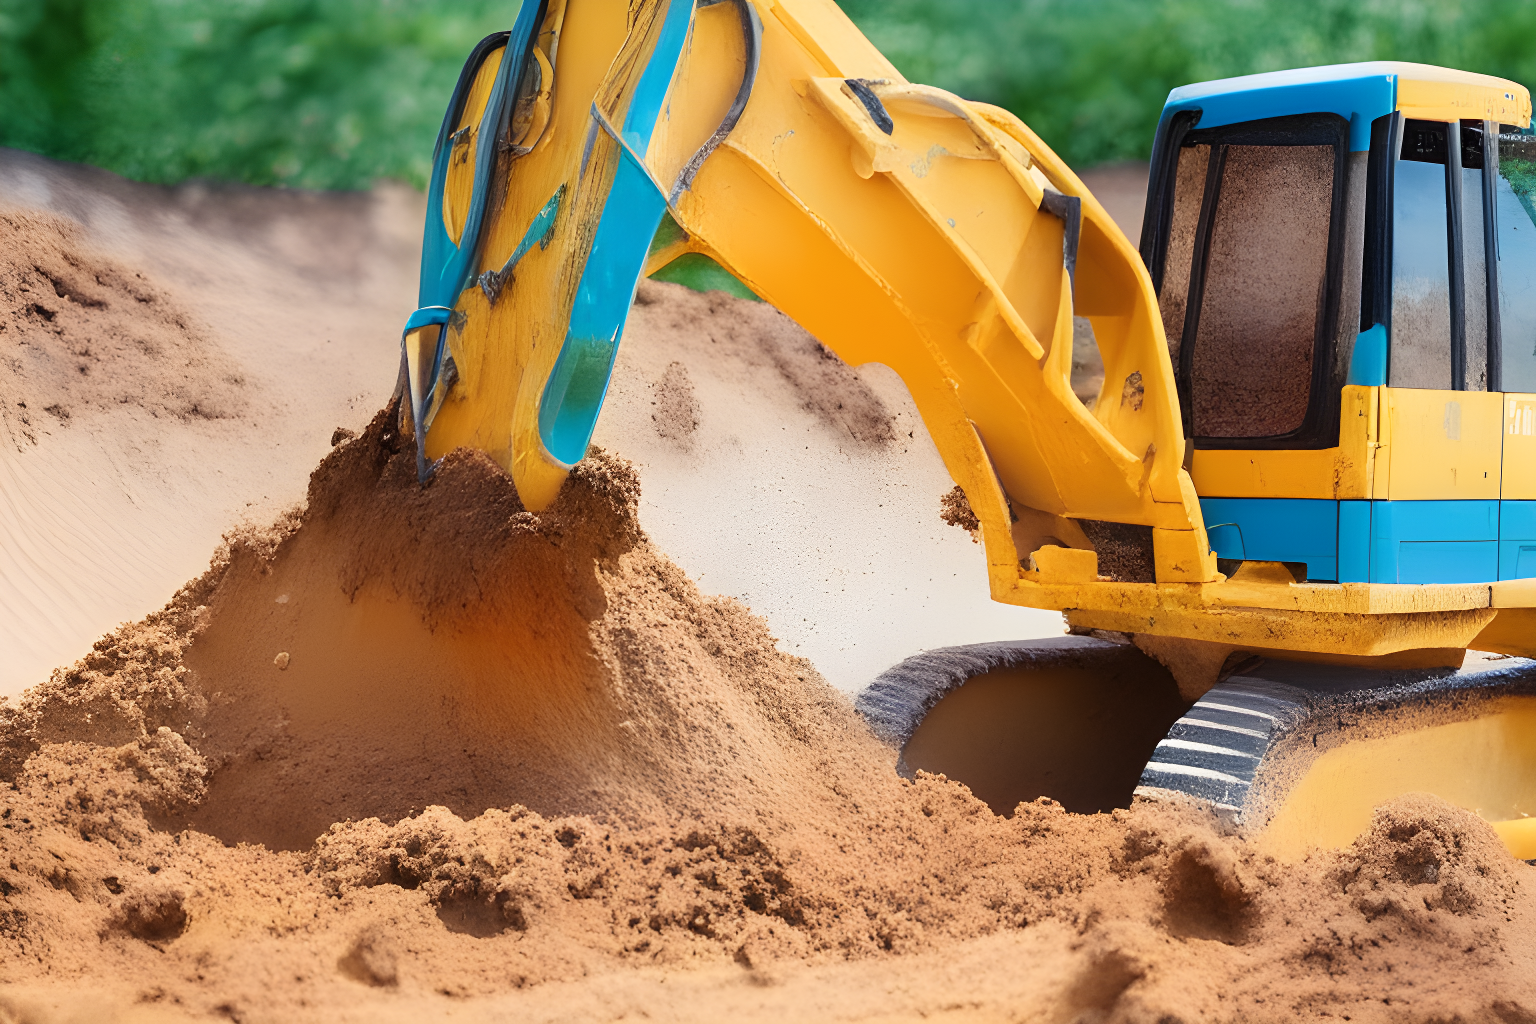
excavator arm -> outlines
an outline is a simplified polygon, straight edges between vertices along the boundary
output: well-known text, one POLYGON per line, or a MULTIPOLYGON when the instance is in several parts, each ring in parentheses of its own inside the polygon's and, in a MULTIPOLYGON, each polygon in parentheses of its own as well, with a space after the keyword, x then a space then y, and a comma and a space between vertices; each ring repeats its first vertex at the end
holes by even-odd
MULTIPOLYGON (((1001 813, 1044 793, 1079 811, 1126 805, 1133 792, 1175 791, 1203 798, 1289 858, 1357 835, 1379 800, 1427 789, 1485 814, 1519 857, 1536 856, 1530 765, 1536 698, 1522 663, 1450 673, 1468 648, 1536 656, 1536 579, 1473 583, 1316 582, 1246 551, 1219 573, 1190 467, 1242 516, 1267 515, 1269 497, 1361 510, 1426 497, 1400 455, 1390 483, 1380 462, 1426 428, 1393 409, 1461 408, 1460 392, 1397 394, 1382 381, 1344 383, 1336 449, 1242 451, 1229 444, 1191 450, 1179 388, 1189 390, 1196 319, 1183 319, 1178 377, 1148 266, 1077 177, 1009 112, 906 81, 828 0, 525 0, 512 29, 479 44, 459 80, 434 152, 419 303, 403 334, 398 398, 424 483, 438 458, 460 445, 481 449, 509 470, 528 509, 544 509, 589 447, 638 280, 691 253, 711 258, 850 364, 885 363, 904 380, 945 463, 979 520, 995 600, 1063 611, 1078 636, 923 652, 886 672, 857 698, 866 719, 903 751, 897 767, 929 769, 966 782, 1001 813), (1101 394, 1086 404, 1071 389, 1072 338, 1087 323, 1106 369, 1101 394), (1266 474, 1304 493, 1273 495, 1266 474)), ((1326 105, 1339 95, 1363 95, 1398 118, 1529 120, 1529 96, 1516 85, 1435 69, 1370 65, 1322 86, 1310 71, 1264 79, 1245 109, 1299 103, 1335 136, 1354 122, 1326 105), (1408 83, 1384 101, 1383 82, 1408 83)), ((1224 125, 1219 84, 1172 97, 1166 123, 1184 130, 1214 104, 1213 131, 1224 125)), ((1223 156, 1191 179, 1219 191, 1223 156)), ((1243 358, 1265 353, 1263 340, 1239 334, 1243 358)), ((1228 545, 1242 522, 1217 521, 1228 545)))
POLYGON ((1175 378, 1155 292, 1141 257, 1078 178, 1013 114, 905 80, 829 0, 633 0, 528 0, 511 32, 483 43, 466 69, 438 140, 420 309, 407 328, 402 358, 403 428, 417 438, 424 479, 433 460, 457 446, 479 447, 509 469, 528 508, 544 508, 589 444, 638 279, 686 252, 708 255, 852 365, 883 362, 904 380, 944 461, 980 521, 994 599, 1064 611, 1074 627, 1129 635, 1172 667, 1191 696, 1212 684, 1231 658, 1246 653, 1446 665, 1468 646, 1533 655, 1531 584, 1310 584, 1259 568, 1229 580, 1218 571, 1191 476, 1175 378), (1104 389, 1090 408, 1071 389, 1072 336, 1079 318, 1088 321, 1105 366, 1104 389))
POLYGON ((1099 568, 1077 521, 1128 524, 1146 529, 1157 542, 1157 579, 1175 583, 1215 579, 1192 486, 1181 465, 1184 446, 1170 367, 1150 283, 1134 250, 1073 174, 1015 117, 938 90, 906 83, 829 3, 775 5, 764 20, 756 97, 733 132, 677 201, 676 214, 690 248, 713 257, 852 365, 883 362, 905 380, 954 479, 962 486, 982 524, 995 598, 1031 604, 1020 562, 1041 547, 1079 541, 1077 553, 1032 571, 1096 580, 1099 568), (1089 410, 1069 387, 1074 314, 1091 319, 1115 394, 1089 410))

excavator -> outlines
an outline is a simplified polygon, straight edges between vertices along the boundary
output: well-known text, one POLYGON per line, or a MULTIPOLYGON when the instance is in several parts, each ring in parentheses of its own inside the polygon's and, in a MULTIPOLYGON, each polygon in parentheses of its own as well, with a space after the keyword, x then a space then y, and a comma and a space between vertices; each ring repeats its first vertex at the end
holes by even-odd
POLYGON ((847 364, 882 363, 900 376, 977 527, 993 600, 1065 613, 1068 636, 924 651, 879 676, 856 700, 867 720, 899 748, 898 770, 945 772, 1002 812, 1041 796, 1085 812, 1126 805, 1135 794, 1194 799, 1286 857, 1352 841, 1380 802, 1408 791, 1430 791, 1488 819, 1516 857, 1536 857, 1536 645, 1536 143, 1527 88, 1495 77, 1409 63, 1373 62, 1260 74, 1175 88, 1157 124, 1142 236, 1134 246, 1072 170, 1012 112, 906 80, 831 0, 523 0, 511 29, 482 40, 466 61, 435 144, 417 309, 404 327, 397 399, 423 483, 450 449, 476 447, 505 467, 530 512, 547 508, 591 440, 639 279, 706 265, 784 312, 847 364), (1074 349, 1091 348, 1104 371, 1096 396, 1073 384, 1074 349))

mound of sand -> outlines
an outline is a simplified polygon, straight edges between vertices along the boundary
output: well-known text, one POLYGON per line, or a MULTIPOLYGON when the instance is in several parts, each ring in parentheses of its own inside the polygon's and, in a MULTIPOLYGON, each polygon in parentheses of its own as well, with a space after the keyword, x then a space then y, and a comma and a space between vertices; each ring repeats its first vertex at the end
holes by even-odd
POLYGON ((1403 1020, 1479 1012, 1489 1019, 1524 1020, 1536 1002, 1529 875, 1477 817, 1427 797, 1398 800, 1353 848, 1283 867, 1233 837, 1195 807, 1144 804, 1108 815, 1074 816, 1045 801, 999 818, 958 783, 896 776, 894 757, 806 661, 779 652, 763 623, 735 601, 705 597, 639 529, 637 478, 624 461, 594 452, 544 516, 523 511, 506 475, 479 454, 454 452, 423 489, 386 413, 326 458, 312 476, 307 504, 267 530, 234 534, 209 570, 155 615, 104 638, 86 658, 4 712, 0 855, 0 1006, 18 1018, 408 1019, 447 1014, 539 1020, 933 1016, 1075 1020, 1289 1019, 1300 1014, 1403 1020))
POLYGON ((244 405, 241 376, 233 363, 209 347, 187 315, 141 275, 82 246, 80 225, 55 215, 0 210, 0 357, 9 372, 0 379, 0 420, 8 447, 38 444, 36 417, 61 425, 83 411, 132 405, 156 417, 220 419, 235 415, 244 405))
POLYGON ((399 328, 414 296, 421 198, 406 188, 333 195, 197 184, 168 188, 129 182, 108 173, 0 148, 0 458, 0 696, 38 684, 118 623, 141 618, 204 566, 222 534, 245 517, 263 523, 302 497, 306 480, 338 423, 358 431, 390 393, 399 328))

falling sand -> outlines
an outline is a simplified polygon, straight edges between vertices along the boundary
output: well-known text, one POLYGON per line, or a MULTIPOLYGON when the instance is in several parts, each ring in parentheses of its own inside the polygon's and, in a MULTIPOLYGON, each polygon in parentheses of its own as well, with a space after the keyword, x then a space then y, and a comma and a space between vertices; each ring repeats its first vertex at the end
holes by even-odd
MULTIPOLYGON (((707 595, 647 537, 636 468, 595 448, 545 514, 526 513, 505 473, 479 453, 451 452, 423 488, 389 410, 336 432, 302 503, 264 527, 232 530, 208 569, 157 612, 108 634, 80 661, 0 709, 0 1021, 847 1020, 1175 1021, 1332 1019, 1536 1022, 1533 878, 1477 817, 1422 795, 1387 804, 1354 846, 1282 865, 1195 804, 1144 801, 1106 815, 1075 815, 1043 800, 1001 816, 942 776, 899 777, 895 758, 838 691, 740 602, 707 595)), ((220 329, 132 263, 100 256, 69 222, 18 213, 0 247, 4 420, 10 441, 41 466, 104 422, 179 459, 273 425, 271 383, 219 347, 220 329)), ((644 288, 605 430, 636 422, 660 440, 649 458, 681 480, 687 459, 772 459, 718 431, 723 407, 753 431, 763 419, 721 382, 735 372, 742 394, 784 388, 802 417, 784 451, 851 474, 855 452, 901 450, 918 425, 768 308, 658 285, 644 288), (810 446, 824 427, 837 445, 810 446)), ((933 524, 946 481, 923 497, 918 517, 933 524)), ((962 533, 937 524, 959 556, 976 554, 962 533)), ((94 588, 91 565, 65 566, 80 590, 94 588)))

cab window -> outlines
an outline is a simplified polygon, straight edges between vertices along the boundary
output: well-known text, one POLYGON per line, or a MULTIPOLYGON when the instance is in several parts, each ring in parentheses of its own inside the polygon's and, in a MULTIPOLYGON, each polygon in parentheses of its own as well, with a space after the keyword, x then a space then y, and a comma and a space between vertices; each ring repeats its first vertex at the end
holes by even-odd
POLYGON ((1217 438, 1275 437, 1292 433, 1302 428, 1311 401, 1315 347, 1324 304, 1335 157, 1332 147, 1313 145, 1283 146, 1230 145, 1225 150, 1205 261, 1203 294, 1189 367, 1192 424, 1195 436, 1217 438))
POLYGON ((1502 361, 1502 391, 1536 393, 1536 135, 1500 134, 1498 142, 1497 209, 1497 238, 1499 313, 1502 361))
POLYGON ((1450 279, 1450 254, 1448 238, 1446 152, 1447 123, 1408 120, 1403 125, 1400 158, 1394 174, 1392 203, 1391 352, 1388 383, 1395 388, 1452 389, 1452 349, 1450 279))
POLYGON ((1333 114, 1276 118, 1186 132, 1177 142, 1178 152, 1165 171, 1172 184, 1156 259, 1160 304, 1189 434, 1203 447, 1285 446, 1325 442, 1320 421, 1327 419, 1319 399, 1336 313, 1333 280, 1337 275, 1343 172, 1348 123, 1333 114))

